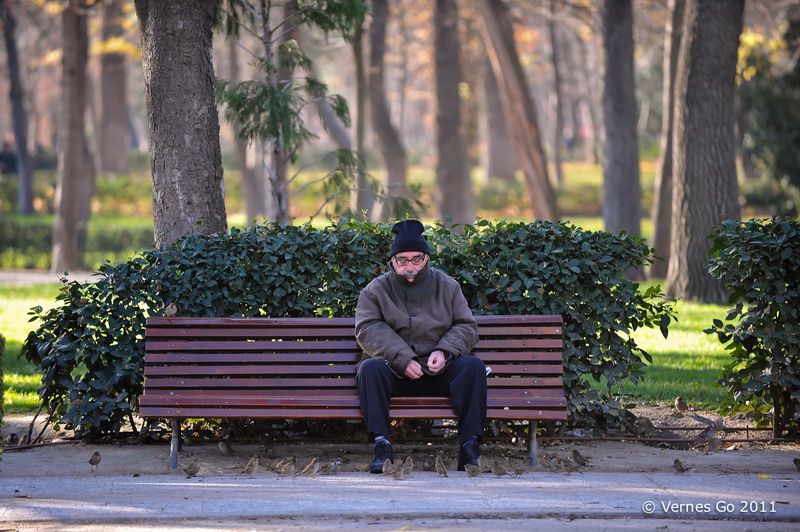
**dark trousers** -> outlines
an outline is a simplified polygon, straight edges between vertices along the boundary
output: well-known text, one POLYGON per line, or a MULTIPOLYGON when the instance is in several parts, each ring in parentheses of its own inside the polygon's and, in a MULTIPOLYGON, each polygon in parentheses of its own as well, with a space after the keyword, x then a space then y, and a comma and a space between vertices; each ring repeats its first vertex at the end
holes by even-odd
POLYGON ((473 356, 462 356, 450 361, 441 373, 434 376, 424 375, 419 379, 397 378, 385 363, 377 359, 367 359, 361 363, 357 377, 361 410, 365 419, 368 432, 372 435, 382 435, 388 438, 390 434, 389 404, 391 397, 412 396, 437 396, 450 397, 454 410, 458 417, 459 440, 462 445, 475 436, 482 437, 486 417, 487 399, 487 387, 485 365, 480 358, 473 356))

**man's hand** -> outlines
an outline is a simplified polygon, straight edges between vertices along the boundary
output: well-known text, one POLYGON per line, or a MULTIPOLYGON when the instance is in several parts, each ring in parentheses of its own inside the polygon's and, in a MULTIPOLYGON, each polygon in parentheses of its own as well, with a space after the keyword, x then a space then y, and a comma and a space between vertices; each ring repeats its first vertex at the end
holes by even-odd
POLYGON ((405 369, 405 376, 411 379, 416 379, 420 378, 423 374, 422 368, 419 362, 415 359, 411 359, 405 369))
POLYGON ((445 364, 447 358, 443 352, 438 350, 432 352, 428 359, 427 365, 432 374, 438 374, 444 368, 445 364))

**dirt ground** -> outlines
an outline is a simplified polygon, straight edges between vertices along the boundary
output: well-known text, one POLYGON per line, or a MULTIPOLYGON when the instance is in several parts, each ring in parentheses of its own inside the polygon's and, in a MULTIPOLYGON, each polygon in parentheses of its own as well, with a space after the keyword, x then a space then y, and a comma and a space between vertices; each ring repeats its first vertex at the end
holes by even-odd
MULTIPOLYGON (((527 448, 508 442, 486 442, 482 448, 485 456, 523 474, 538 470, 579 474, 584 471, 611 472, 672 472, 677 458, 687 470, 708 473, 773 475, 788 474, 797 471, 793 459, 800 458, 800 445, 796 443, 760 443, 731 441, 742 439, 768 439, 771 432, 743 430, 755 425, 747 418, 721 420, 725 429, 701 437, 702 428, 721 421, 716 413, 697 410, 679 414, 670 406, 639 406, 633 411, 640 419, 647 418, 657 429, 642 429, 642 437, 697 439, 694 443, 681 445, 627 440, 597 440, 568 432, 562 440, 540 439, 539 451, 540 465, 534 469, 526 466, 527 448), (574 449, 589 461, 586 465, 575 464, 573 457, 574 449), (674 427, 687 427, 693 430, 678 430, 674 427)), ((169 469, 169 445, 165 443, 146 444, 126 442, 92 445, 68 439, 72 434, 48 432, 45 445, 31 446, 8 445, 8 436, 13 433, 20 435, 27 432, 31 417, 7 416, 3 431, 4 451, 0 471, 5 476, 138 475, 173 473, 182 475, 182 468, 196 458, 200 463, 200 475, 231 474, 241 472, 251 456, 259 456, 259 474, 274 473, 274 467, 280 460, 293 459, 298 470, 312 458, 317 458, 323 467, 317 474, 363 471, 371 459, 371 446, 366 444, 321 442, 298 439, 291 442, 265 443, 231 441, 232 454, 223 454, 217 440, 191 441, 179 454, 179 469, 169 469), (97 467, 90 466, 89 459, 98 450, 102 458, 97 467)), ((395 457, 413 456, 415 468, 424 469, 430 467, 437 452, 443 452, 448 469, 454 470, 457 456, 456 440, 413 443, 394 441, 395 457)), ((640 426, 648 427, 646 420, 640 426)))

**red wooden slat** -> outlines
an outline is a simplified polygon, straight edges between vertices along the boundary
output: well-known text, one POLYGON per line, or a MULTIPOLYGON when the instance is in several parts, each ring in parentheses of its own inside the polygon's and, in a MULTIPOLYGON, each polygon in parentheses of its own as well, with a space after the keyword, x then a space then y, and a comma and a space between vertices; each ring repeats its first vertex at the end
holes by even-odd
POLYGON ((248 363, 305 362, 346 362, 355 365, 363 355, 359 352, 305 353, 300 352, 290 353, 221 353, 145 353, 145 363, 149 365, 154 364, 187 364, 200 363, 213 364, 248 363))
MULTIPOLYGON (((306 409, 296 408, 270 408, 266 409, 228 408, 213 409, 195 408, 173 408, 153 407, 140 410, 140 417, 173 418, 239 418, 243 419, 276 418, 281 419, 290 418, 294 419, 315 418, 361 419, 361 412, 355 408, 310 408, 306 409)), ((528 410, 518 409, 513 410, 495 409, 487 410, 487 417, 491 419, 530 420, 567 420, 566 409, 550 410, 541 408, 528 410)), ((389 415, 393 418, 454 418, 455 414, 452 409, 440 408, 392 408, 389 415)))
POLYGON ((284 341, 280 342, 262 341, 247 342, 243 341, 177 341, 146 341, 145 348, 147 352, 178 351, 269 351, 273 350, 284 351, 298 350, 303 351, 327 351, 342 350, 353 351, 361 348, 353 338, 352 340, 314 341, 284 341))
POLYGON ((234 365, 216 366, 212 365, 196 366, 150 366, 145 368, 145 376, 183 376, 192 377, 197 376, 248 375, 280 376, 285 375, 354 375, 356 371, 354 364, 326 365, 317 363, 312 365, 234 365))
POLYGON ((173 338, 177 339, 188 338, 224 338, 228 339, 245 338, 327 338, 354 337, 354 330, 350 327, 333 328, 329 327, 305 328, 292 328, 288 327, 280 328, 218 328, 196 327, 183 327, 179 328, 152 328, 147 331, 147 338, 173 338))

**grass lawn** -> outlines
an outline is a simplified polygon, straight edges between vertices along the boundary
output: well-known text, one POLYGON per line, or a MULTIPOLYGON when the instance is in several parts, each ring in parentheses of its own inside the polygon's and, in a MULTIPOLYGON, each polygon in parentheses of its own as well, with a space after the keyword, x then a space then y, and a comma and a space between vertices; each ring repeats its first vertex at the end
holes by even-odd
POLYGON ((5 387, 4 408, 6 413, 30 412, 36 410, 40 403, 37 391, 41 385, 40 377, 34 365, 25 360, 21 360, 17 358, 21 345, 30 331, 36 328, 36 323, 29 323, 28 311, 35 306, 40 305, 44 308, 55 307, 55 300, 60 288, 60 283, 33 286, 0 286, 0 333, 6 338, 6 348, 3 362, 5 387))
POLYGON ((637 344, 652 356, 654 362, 646 368, 646 378, 636 386, 629 383, 616 388, 614 392, 647 404, 672 403, 677 396, 682 396, 694 407, 704 407, 712 410, 718 408, 725 391, 716 384, 722 369, 729 362, 729 356, 715 336, 703 333, 704 329, 709 328, 714 318, 725 319, 728 307, 679 301, 676 306, 677 322, 671 324, 668 338, 664 339, 659 330, 641 329, 633 333, 637 344))

